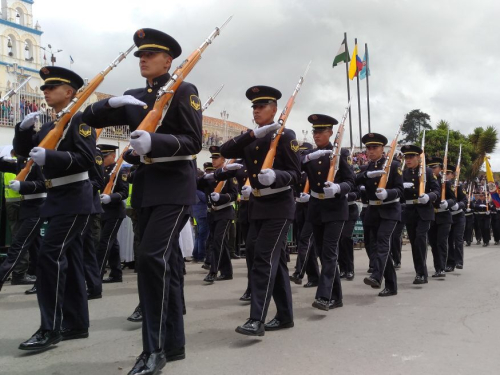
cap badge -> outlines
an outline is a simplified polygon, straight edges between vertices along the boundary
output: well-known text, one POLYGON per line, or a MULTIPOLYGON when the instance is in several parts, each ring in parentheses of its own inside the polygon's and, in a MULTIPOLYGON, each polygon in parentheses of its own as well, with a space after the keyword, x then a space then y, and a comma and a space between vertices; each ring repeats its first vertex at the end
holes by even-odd
POLYGON ((145 31, 144 33, 143 29, 141 29, 137 31, 137 35, 139 39, 140 37, 142 40, 145 36, 145 31))
POLYGON ((41 72, 46 75, 50 74, 50 72, 48 68, 44 67, 45 68, 42 68, 41 72))
POLYGON ((259 88, 255 87, 253 89, 252 87, 252 92, 257 93, 260 91, 259 88))

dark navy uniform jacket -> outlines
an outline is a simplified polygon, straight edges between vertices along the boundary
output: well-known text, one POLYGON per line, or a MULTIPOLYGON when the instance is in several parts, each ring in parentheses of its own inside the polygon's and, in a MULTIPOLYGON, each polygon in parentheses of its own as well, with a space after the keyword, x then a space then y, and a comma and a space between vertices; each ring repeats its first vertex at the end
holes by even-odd
MULTIPOLYGON (((295 214, 295 218, 296 222, 301 223, 305 222, 307 218, 307 214, 309 202, 296 202, 295 209, 296 209, 295 214)), ((300 182, 294 186, 294 197, 299 198, 304 189, 305 185, 307 181, 307 175, 303 170, 301 173, 300 182)))
POLYGON ((420 220, 431 221, 435 219, 435 215, 433 203, 440 200, 440 196, 441 192, 439 186, 438 180, 434 175, 431 168, 426 167, 426 181, 425 192, 429 197, 429 201, 425 204, 419 204, 417 200, 419 195, 419 167, 414 168, 406 168, 403 172, 403 182, 412 182, 414 186, 408 189, 404 189, 404 202, 413 201, 413 204, 406 204, 403 216, 405 222, 413 222, 420 218, 420 220))
MULTIPOLYGON (((56 150, 46 150, 46 156, 45 165, 41 168, 45 179, 54 179, 89 171, 93 167, 96 142, 95 131, 82 122, 82 113, 77 112, 66 127, 66 134, 60 142, 56 150)), ((58 215, 66 215, 89 214, 93 211, 92 185, 89 179, 47 189, 47 197, 40 210, 40 217, 50 217, 58 215)), ((37 146, 54 126, 54 121, 42 125, 41 129, 37 134, 33 128, 26 130, 20 130, 20 124, 16 124, 13 144, 16 154, 27 157, 32 148, 37 146)))
POLYGON ((93 166, 89 171, 89 178, 93 188, 93 210, 92 214, 100 214, 104 212, 101 206, 100 196, 100 192, 104 190, 105 186, 104 181, 103 158, 102 153, 99 148, 96 148, 95 153, 95 162, 93 166))
MULTIPOLYGON (((466 216, 465 215, 465 211, 467 207, 468 201, 467 195, 464 188, 462 184, 457 185, 457 191, 455 191, 454 182, 453 184, 452 182, 451 187, 455 194, 456 198, 456 203, 458 203, 458 210, 455 211, 451 210, 451 206, 449 209, 452 214, 452 219, 454 223, 460 221, 462 217, 466 216), (462 210, 463 211, 459 213, 455 213, 460 210, 462 210)), ((496 210, 493 211, 496 213, 496 210)))
MULTIPOLYGON (((440 197, 441 200, 446 200, 448 204, 448 209, 444 211, 438 212, 440 205, 440 200, 436 200, 433 204, 435 209, 435 220, 436 224, 452 224, 452 220, 451 213, 449 210, 456 202, 455 195, 451 187, 451 181, 446 181, 445 193, 445 197, 440 197)), ((439 190, 441 193, 442 185, 442 180, 438 176, 437 181, 439 186, 439 190)))
MULTIPOLYGON (((349 209, 346 194, 354 189, 354 182, 355 176, 352 168, 348 163, 346 154, 342 151, 339 161, 339 168, 335 175, 334 182, 340 185, 340 192, 334 198, 326 199, 321 199, 310 196, 309 205, 307 216, 307 221, 317 225, 327 222, 336 221, 347 221, 349 218, 349 209)), ((324 194, 324 189, 330 166, 330 159, 329 155, 324 155, 317 159, 301 164, 308 177, 311 191, 320 194, 324 194)), ((333 146, 330 142, 326 147, 304 152, 302 158, 311 153, 320 150, 332 150, 333 146)))
MULTIPOLYGON (((221 154, 226 158, 244 158, 247 167, 249 180, 253 189, 278 188, 295 185, 300 180, 300 173, 299 146, 293 131, 289 129, 285 129, 278 144, 273 169, 276 174, 276 181, 270 186, 263 186, 258 180, 258 175, 268 151, 273 137, 273 133, 268 134, 262 138, 257 139, 251 136, 249 131, 226 142, 220 148, 221 154)), ((293 188, 279 193, 258 197, 251 193, 249 203, 249 210, 250 220, 283 219, 294 220, 295 210, 295 204, 293 188)))
MULTIPOLYGON (((102 220, 125 218, 126 214, 125 204, 124 200, 128 198, 129 186, 127 179, 127 175, 120 173, 120 170, 117 174, 115 181, 116 181, 114 188, 110 194, 111 202, 107 204, 101 204, 104 212, 101 216, 102 220)), ((111 173, 116 163, 112 163, 114 164, 109 165, 104 168, 104 187, 109 183, 111 173)))
MULTIPOLYGON (((244 186, 248 178, 248 172, 247 168, 243 159, 236 159, 235 163, 243 164, 243 167, 237 170, 223 172, 221 167, 214 172, 216 179, 223 179, 236 178, 237 186, 237 193, 241 194, 242 187, 244 186)), ((248 205, 249 201, 243 199, 242 195, 238 204, 238 222, 241 224, 248 224, 249 218, 248 205)))
MULTIPOLYGON (((401 221, 401 206, 400 201, 382 205, 369 205, 365 211, 364 220, 367 225, 375 225, 381 219, 401 221)), ((375 162, 370 161, 364 170, 359 172, 356 176, 356 185, 365 185, 367 200, 379 200, 375 194, 381 177, 372 178, 368 178, 365 173, 369 171, 382 170, 385 162, 385 156, 375 162)), ((404 191, 402 175, 399 161, 393 160, 390 169, 388 181, 386 187, 388 195, 386 202, 394 200, 403 197, 404 191)))
MULTIPOLYGON (((202 149, 202 120, 201 105, 196 87, 188 82, 182 82, 172 99, 170 106, 160 126, 155 133, 151 133, 152 150, 147 156, 151 158, 197 155, 202 149)), ((196 203, 196 163, 193 159, 169 162, 162 162, 150 164, 140 164, 135 176, 131 204, 134 208, 148 207, 166 204, 179 205, 192 205, 196 203)), ((83 118, 88 125, 97 128, 115 125, 129 125, 131 131, 135 131, 149 111, 153 108, 158 90, 171 78, 168 73, 154 79, 153 85, 138 89, 128 90, 123 94, 131 95, 147 104, 147 108, 130 105, 118 108, 109 108, 108 99, 97 102, 86 108, 83 118)), ((125 160, 130 164, 139 164, 139 157, 134 157, 129 155, 125 160)))
POLYGON ((235 202, 238 195, 238 183, 235 177, 230 177, 231 174, 224 175, 228 172, 222 172, 222 169, 217 169, 220 171, 217 175, 215 180, 211 181, 201 178, 198 179, 198 189, 204 192, 207 198, 207 205, 209 209, 209 216, 215 221, 226 219, 233 220, 235 217, 235 213, 233 205, 217 210, 212 209, 213 206, 217 207, 225 204, 229 202, 235 202), (210 195, 214 190, 217 184, 222 181, 226 181, 221 191, 219 200, 216 202, 212 200, 210 195))

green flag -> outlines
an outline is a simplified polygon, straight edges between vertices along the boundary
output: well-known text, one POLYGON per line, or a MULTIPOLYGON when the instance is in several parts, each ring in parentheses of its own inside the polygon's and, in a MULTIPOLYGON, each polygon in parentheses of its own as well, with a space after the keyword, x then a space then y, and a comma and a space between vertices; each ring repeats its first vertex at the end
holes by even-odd
POLYGON ((345 39, 344 39, 341 45, 333 62, 332 68, 343 62, 346 63, 350 61, 350 58, 347 46, 345 39))

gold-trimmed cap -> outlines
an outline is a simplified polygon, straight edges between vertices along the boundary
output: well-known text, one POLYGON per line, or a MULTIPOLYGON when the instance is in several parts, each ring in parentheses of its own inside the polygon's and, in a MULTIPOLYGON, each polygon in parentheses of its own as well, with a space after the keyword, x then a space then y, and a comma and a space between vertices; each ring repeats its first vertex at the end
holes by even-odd
POLYGON ((276 103, 282 96, 281 92, 273 87, 259 85, 257 86, 253 86, 249 88, 246 92, 246 97, 252 102, 252 106, 259 104, 263 104, 276 103))
POLYGON ((215 158, 220 158, 222 156, 220 152, 220 147, 218 146, 210 146, 209 149, 209 151, 211 154, 210 158, 214 159, 215 158))
POLYGON ((401 147, 401 151, 405 156, 408 155, 420 155, 423 151, 421 148, 415 145, 405 145, 401 147))
POLYGON ((313 114, 308 117, 308 121, 312 124, 313 129, 319 129, 332 128, 333 126, 338 124, 338 121, 334 118, 330 116, 321 114, 313 114))
POLYGON ((53 66, 46 66, 41 69, 39 73, 41 78, 44 80, 44 84, 40 88, 40 90, 44 90, 48 87, 60 86, 61 85, 66 84, 72 87, 76 90, 80 89, 84 83, 83 79, 77 74, 71 70, 66 69, 61 67, 53 66))
POLYGON ((429 160, 428 159, 427 163, 426 163, 428 167, 431 167, 439 165, 442 169, 443 167, 443 159, 438 157, 434 157, 429 160))
POLYGON ((384 136, 378 133, 367 133, 369 134, 365 134, 362 138, 362 143, 366 145, 366 146, 371 145, 380 145, 385 146, 388 142, 387 138, 384 136))
POLYGON ((136 31, 133 38, 134 42, 138 48, 138 50, 134 52, 134 56, 140 57, 141 52, 165 52, 175 59, 182 53, 181 47, 175 39, 169 35, 161 31, 149 28, 144 28, 136 31))
POLYGON ((114 145, 106 144, 99 144, 95 146, 98 148, 99 148, 103 156, 110 153, 115 152, 119 147, 114 145))
POLYGON ((203 165, 203 167, 205 171, 210 170, 215 170, 215 168, 214 168, 212 163, 210 162, 205 162, 203 165))

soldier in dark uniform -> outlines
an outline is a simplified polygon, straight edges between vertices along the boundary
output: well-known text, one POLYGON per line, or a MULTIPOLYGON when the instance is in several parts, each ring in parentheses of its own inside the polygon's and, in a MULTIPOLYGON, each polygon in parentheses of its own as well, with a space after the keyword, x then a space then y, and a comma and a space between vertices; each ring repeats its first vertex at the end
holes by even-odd
MULTIPOLYGON (((474 220, 473 205, 472 198, 470 202, 468 199, 468 203, 465 209, 464 208, 465 214, 465 222, 466 220, 464 235, 464 240, 466 244, 465 246, 471 246, 473 239, 474 220)), ((472 186, 469 187, 472 189, 472 186)))
MULTIPOLYGON (((313 126, 313 136, 317 149, 309 152, 302 156, 302 167, 306 171, 310 184, 310 193, 311 197, 306 220, 312 223, 315 241, 322 266, 320 278, 315 298, 312 306, 325 311, 343 306, 343 299, 338 261, 339 251, 339 242, 345 223, 349 218, 349 210, 346 196, 354 187, 354 173, 347 160, 348 152, 337 156, 339 158, 338 167, 333 182, 327 180, 330 167, 330 156, 333 152, 333 146, 330 142, 330 138, 333 134, 332 127, 339 122, 330 116, 318 114, 308 116, 308 120, 313 126)), ((340 153, 339 149, 335 150, 340 153)))
MULTIPOLYGON (((40 216, 49 221, 39 252, 37 272, 37 294, 41 315, 40 329, 28 340, 22 343, 18 348, 24 350, 42 350, 63 340, 88 337, 89 317, 83 263, 82 238, 81 233, 92 211, 92 188, 88 173, 94 164, 95 133, 82 119, 81 113, 76 113, 67 125, 65 134, 54 151, 37 146, 55 125, 54 121, 43 124, 39 132, 35 133, 33 126, 35 122, 25 120, 15 127, 14 147, 17 153, 24 156, 30 155, 33 161, 40 166, 46 179, 47 199, 40 209, 40 216)), ((83 79, 71 70, 50 66, 40 69, 40 76, 45 82, 41 87, 48 105, 58 113, 70 103, 77 91, 83 84, 83 79)))
POLYGON ((246 243, 247 258, 252 262, 250 275, 251 293, 251 306, 250 317, 246 323, 236 328, 236 332, 252 336, 263 336, 266 330, 274 330, 293 327, 292 297, 286 259, 286 239, 289 227, 294 217, 294 196, 291 187, 298 182, 300 177, 299 146, 293 131, 286 128, 277 146, 277 150, 272 169, 261 169, 275 132, 281 126, 273 122, 277 111, 277 100, 281 98, 281 93, 276 89, 266 86, 252 86, 245 94, 252 103, 254 118, 259 127, 234 138, 221 146, 221 154, 227 158, 244 158, 252 191, 249 202, 249 210, 250 226, 246 243), (277 305, 277 316, 264 326, 264 322, 272 295, 277 305))
MULTIPOLYGON (((109 195, 101 192, 100 198, 104 212, 101 215, 101 232, 99 244, 99 248, 97 254, 100 273, 102 278, 104 274, 106 263, 109 262, 110 268, 110 275, 101 282, 108 283, 122 282, 122 274, 120 252, 120 246, 117 239, 117 235, 123 220, 126 216, 125 204, 124 200, 128 198, 129 185, 127 181, 127 175, 118 171, 115 180, 114 186, 109 195)), ((103 156, 104 176, 104 187, 108 184, 115 165, 116 153, 118 146, 103 144, 96 145, 100 150, 103 156)))
MULTIPOLYGON (((429 241, 433 256, 435 272, 431 277, 438 278, 442 278, 446 276, 445 271, 448 253, 448 238, 452 222, 451 212, 448 210, 456 204, 456 199, 452 189, 450 181, 446 181, 445 196, 440 196, 441 201, 437 200, 434 203, 435 215, 435 219, 431 224, 428 234, 429 241)), ((437 178, 440 193, 442 190, 442 179, 441 175, 444 161, 440 158, 433 158, 426 164, 432 169, 433 173, 437 178)))
POLYGON ((490 231, 490 212, 491 208, 490 203, 486 200, 484 192, 481 192, 478 199, 475 202, 474 206, 474 210, 476 215, 475 220, 477 220, 478 225, 483 242, 483 247, 489 246, 489 242, 491 238, 490 231))
POLYGON ((475 194, 474 196, 473 194, 473 202, 472 206, 474 218, 473 222, 474 226, 474 234, 476 238, 476 245, 480 245, 481 243, 482 235, 482 231, 481 229, 483 222, 480 212, 482 212, 476 209, 476 205, 479 194, 475 194))
MULTIPOLYGON (((492 206, 491 204, 492 208, 490 212, 491 222, 491 229, 493 233, 494 243, 494 245, 498 245, 500 241, 500 215, 497 215, 497 212, 500 211, 500 207, 495 207, 497 206, 493 203, 493 199, 491 199, 492 206)), ((495 183, 494 182, 490 182, 486 185, 490 193, 491 198, 491 194, 497 192, 497 187, 495 183)))
POLYGON ((146 79, 146 87, 126 91, 124 96, 102 100, 86 108, 83 118, 91 126, 99 128, 115 125, 128 124, 131 131, 131 150, 124 157, 129 164, 140 164, 135 174, 131 205, 138 210, 139 231, 141 240, 137 267, 139 296, 143 317, 142 329, 143 337, 143 350, 129 374, 156 374, 168 361, 185 358, 185 344, 181 279, 183 270, 183 259, 178 242, 179 233, 189 218, 190 206, 196 203, 196 164, 192 155, 199 153, 202 147, 202 118, 201 105, 196 87, 185 81, 180 84, 160 125, 154 133, 136 129, 154 105, 158 90, 169 81, 172 60, 181 54, 181 48, 177 41, 163 32, 145 28, 134 33, 134 41, 138 48, 135 54, 139 59, 140 74, 146 79))
MULTIPOLYGON (((369 260, 369 267, 367 271, 368 275, 369 274, 373 273, 375 260, 371 245, 370 244, 370 234, 369 236, 370 228, 369 223, 365 219, 366 214, 369 204, 369 200, 367 194, 366 189, 364 185, 357 186, 360 193, 360 198, 362 205, 362 209, 360 213, 360 220, 362 221, 363 231, 363 242, 366 253, 369 260)), ((366 171, 367 165, 361 165, 358 173, 366 171)))
POLYGON ((397 224, 395 229, 391 238, 391 255, 393 259, 394 267, 397 270, 401 268, 402 255, 403 235, 403 231, 406 224, 404 214, 406 206, 403 199, 401 199, 401 221, 397 224))
MULTIPOLYGON (((213 248, 209 245, 213 240, 212 234, 207 227, 207 236, 205 244, 205 255, 204 264, 200 267, 207 270, 210 270, 213 256, 213 248)), ((211 162, 205 162, 203 165, 205 173, 206 174, 202 177, 211 179, 215 170, 211 162)), ((207 214, 207 226, 208 224, 208 212, 207 214)), ((207 199, 206 194, 204 199, 207 199)), ((208 206, 208 199, 207 204, 208 206)))
POLYGON ((386 188, 378 188, 380 177, 385 173, 384 168, 386 160, 382 150, 387 143, 387 138, 381 134, 369 133, 362 137, 362 141, 366 146, 367 156, 370 161, 366 169, 356 175, 356 184, 365 186, 369 204, 364 219, 365 236, 369 235, 373 256, 373 273, 364 279, 364 283, 375 288, 381 288, 382 278, 385 278, 385 287, 378 295, 382 297, 397 295, 397 283, 396 274, 390 250, 391 238, 397 224, 401 219, 400 199, 403 195, 403 187, 402 174, 399 161, 393 160, 389 170, 389 175, 386 188))
POLYGON ((207 205, 209 206, 208 221, 212 240, 209 244, 212 254, 211 267, 209 272, 204 281, 211 284, 216 280, 218 281, 231 280, 233 277, 233 271, 228 243, 229 237, 229 227, 232 221, 235 217, 235 213, 233 205, 236 200, 238 192, 237 186, 237 182, 235 178, 224 175, 224 168, 231 170, 235 167, 240 169, 243 165, 234 163, 224 166, 225 159, 221 155, 219 146, 212 146, 208 149, 211 152, 212 164, 216 170, 212 179, 199 178, 198 183, 198 189, 203 190, 207 197, 207 205), (224 185, 220 193, 214 191, 220 182, 224 185), (217 275, 220 270, 220 276, 217 275))
POLYGON ((419 195, 420 170, 419 155, 423 152, 420 147, 413 145, 405 145, 400 149, 404 156, 406 168, 403 172, 403 177, 405 208, 403 220, 405 221, 408 235, 411 246, 414 266, 416 274, 413 284, 424 284, 428 283, 428 274, 426 262, 427 258, 427 234, 432 222, 435 218, 433 203, 439 201, 440 193, 438 181, 431 168, 426 167, 426 181, 424 194, 419 195))
MULTIPOLYGON (((448 254, 445 272, 452 272, 455 268, 462 269, 463 267, 463 249, 465 225, 465 220, 466 222, 464 211, 467 206, 468 200, 464 189, 462 185, 458 184, 455 192, 456 201, 455 205, 451 206, 450 210, 452 217, 452 224, 450 230, 448 241, 448 254)), ((456 167, 452 165, 447 165, 447 180, 452 183, 452 188, 454 191, 454 183, 456 167)))

